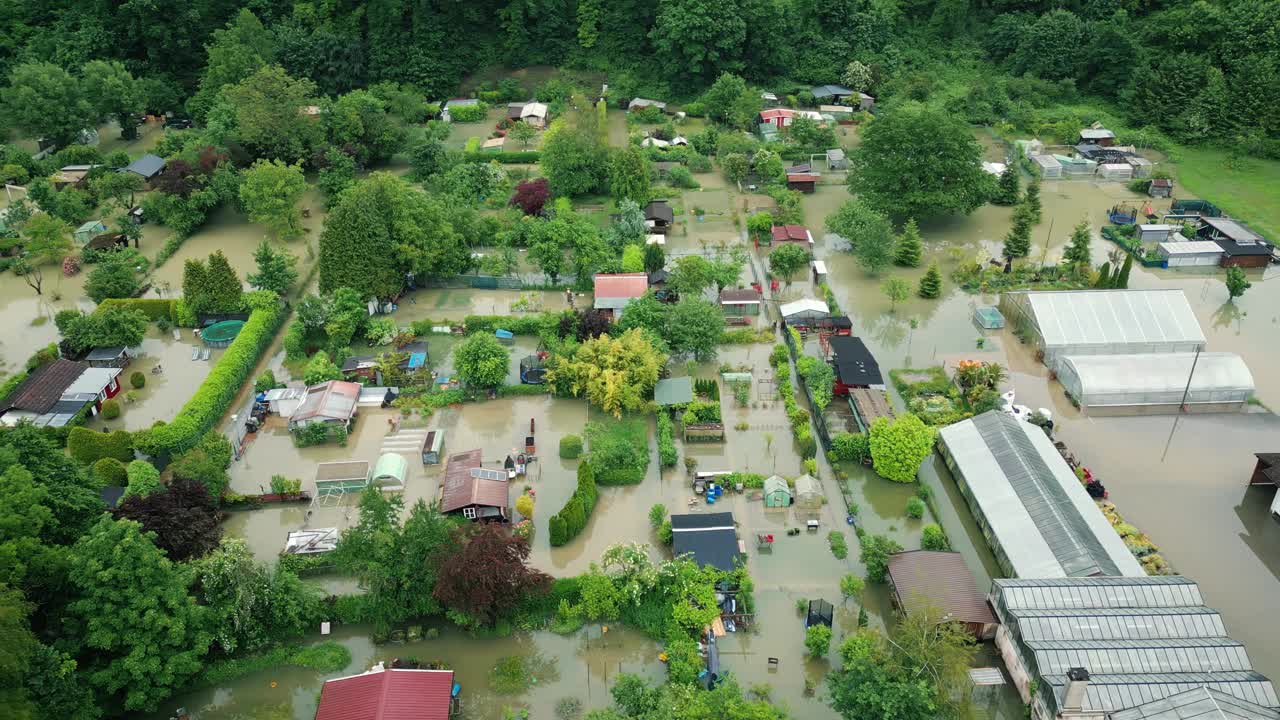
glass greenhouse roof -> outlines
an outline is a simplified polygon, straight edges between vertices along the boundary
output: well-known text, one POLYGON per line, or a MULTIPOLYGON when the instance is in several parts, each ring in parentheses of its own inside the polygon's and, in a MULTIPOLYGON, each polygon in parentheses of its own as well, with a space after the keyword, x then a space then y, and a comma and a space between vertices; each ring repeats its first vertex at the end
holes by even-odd
POLYGON ((1133 607, 1187 607, 1204 604, 1197 584, 1188 578, 1177 576, 1146 576, 1142 577, 1108 577, 1029 579, 999 579, 995 581, 1001 592, 1003 605, 1012 610, 1031 609, 1110 608, 1133 607))
POLYGON ((1026 298, 1046 346, 1130 344, 1181 342, 1205 342, 1204 334, 1182 290, 1098 290, 1087 291, 1026 292, 1026 298))
POLYGON ((1111 674, 1120 673, 1215 672, 1253 669, 1243 644, 1225 637, 1215 638, 1067 641, 1034 641, 1026 644, 1033 652, 1037 669, 1044 676, 1064 675, 1072 667, 1085 667, 1092 673, 1111 674))

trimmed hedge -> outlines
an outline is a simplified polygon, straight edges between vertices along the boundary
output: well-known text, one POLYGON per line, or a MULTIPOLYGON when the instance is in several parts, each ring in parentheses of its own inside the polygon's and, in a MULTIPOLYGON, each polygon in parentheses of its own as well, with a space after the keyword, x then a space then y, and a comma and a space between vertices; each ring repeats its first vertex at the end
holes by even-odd
POLYGON ((675 466, 678 459, 677 449, 674 443, 674 425, 669 413, 664 410, 660 410, 657 416, 658 447, 660 463, 660 467, 665 468, 675 466))
POLYGON ((489 152, 479 151, 481 152, 465 152, 461 154, 461 162, 484 163, 495 161, 501 164, 534 164, 540 161, 540 151, 489 152))
POLYGON ((592 465, 584 460, 579 464, 577 472, 577 486, 573 494, 561 510, 550 518, 549 523, 550 542, 552 546, 563 546, 574 538, 584 529, 597 501, 598 494, 592 465))
POLYGON ((282 305, 255 308, 241 330, 196 392, 172 421, 167 424, 136 433, 135 444, 141 450, 152 457, 169 457, 193 447, 223 417, 241 388, 250 378, 262 354, 271 343, 286 314, 282 305))
POLYGON ((112 486, 123 487, 127 481, 126 466, 122 461, 112 457, 103 457, 92 464, 92 476, 103 486, 112 486))
POLYGON ((134 438, 128 431, 120 430, 109 433, 96 432, 83 427, 74 427, 69 431, 67 439, 67 448, 73 458, 86 465, 91 465, 104 458, 112 458, 124 462, 134 460, 133 446, 134 438))
POLYGON ((581 456, 583 448, 583 442, 581 437, 575 434, 569 434, 561 438, 559 445, 559 457, 566 459, 576 459, 581 456))
POLYGON ((550 393, 550 386, 543 384, 506 384, 498 386, 495 390, 496 396, 500 398, 520 396, 530 396, 545 395, 550 393))
POLYGON ((95 312, 104 310, 111 307, 121 307, 141 311, 152 322, 164 319, 173 320, 173 307, 177 301, 172 299, 138 298, 123 299, 119 298, 110 298, 102 301, 98 306, 95 312))

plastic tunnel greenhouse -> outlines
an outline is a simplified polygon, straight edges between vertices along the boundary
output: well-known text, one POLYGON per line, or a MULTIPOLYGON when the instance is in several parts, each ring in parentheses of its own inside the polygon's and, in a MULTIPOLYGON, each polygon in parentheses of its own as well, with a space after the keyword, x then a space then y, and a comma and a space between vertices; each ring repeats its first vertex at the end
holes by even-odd
POLYGON ((1087 411, 1108 414, 1149 414, 1178 412, 1185 392, 1188 410, 1206 412, 1236 411, 1253 395, 1255 386, 1252 374, 1242 359, 1235 353, 1209 353, 1175 353, 1092 356, 1063 356, 1058 372, 1059 379, 1068 395, 1087 411))

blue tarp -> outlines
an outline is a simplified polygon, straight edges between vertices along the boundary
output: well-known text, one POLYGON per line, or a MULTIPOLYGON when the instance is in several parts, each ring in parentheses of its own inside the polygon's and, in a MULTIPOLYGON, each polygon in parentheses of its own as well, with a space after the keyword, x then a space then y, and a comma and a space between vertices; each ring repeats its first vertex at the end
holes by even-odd
POLYGON ((421 368, 425 365, 427 354, 424 352, 416 352, 409 355, 408 364, 409 369, 416 369, 421 368))
POLYGON ((501 329, 495 330, 495 335, 498 339, 505 340, 511 340, 514 336, 512 332, 507 330, 501 329))

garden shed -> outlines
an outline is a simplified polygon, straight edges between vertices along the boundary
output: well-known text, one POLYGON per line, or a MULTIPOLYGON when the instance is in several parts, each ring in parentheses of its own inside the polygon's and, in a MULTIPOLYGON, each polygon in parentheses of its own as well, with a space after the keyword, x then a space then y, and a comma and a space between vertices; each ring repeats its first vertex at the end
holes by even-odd
POLYGON ((73 232, 73 236, 76 242, 80 245, 85 245, 97 235, 106 233, 108 229, 106 225, 100 220, 90 220, 83 224, 73 232))
POLYGON ((1183 291, 1179 289, 1155 290, 1016 291, 1001 295, 1000 309, 1017 331, 1044 352, 1044 363, 1057 371, 1062 355, 1192 352, 1205 349, 1205 337, 1183 291))
POLYGON ((792 494, 794 503, 800 506, 811 508, 820 507, 824 501, 824 496, 821 485, 817 479, 807 473, 795 478, 792 494))
POLYGON ((444 440, 444 431, 441 429, 431 429, 426 435, 421 450, 422 460, 423 464, 438 464, 443 450, 444 440))
POLYGON ((1057 179, 1062 177, 1063 171, 1062 164, 1052 155, 1037 154, 1031 156, 1031 160, 1038 169, 1042 178, 1047 179, 1057 179))
POLYGON ((710 566, 727 572, 733 571, 741 552, 737 538, 735 521, 731 512, 717 512, 713 513, 673 514, 671 518, 673 537, 672 543, 674 556, 691 555, 694 562, 701 566, 710 566))
POLYGON ((1150 176, 1153 170, 1153 165, 1151 161, 1136 155, 1129 155, 1125 159, 1132 169, 1133 178, 1145 178, 1150 176))
POLYGON ((940 430, 938 449, 1002 570, 1011 577, 1038 578, 1078 577, 1096 575, 1146 577, 1146 571, 1120 538, 1046 434, 1037 426, 994 409, 940 430))
POLYGON ((382 454, 375 465, 372 477, 372 483, 384 490, 400 491, 404 490, 408 469, 408 461, 401 453, 388 452, 382 454))
POLYGON ((126 347, 122 346, 113 346, 111 347, 97 347, 91 350, 84 358, 91 368, 123 368, 127 366, 131 359, 126 347))
POLYGON ((356 414, 357 403, 361 390, 360 384, 344 381, 329 381, 308 387, 302 401, 289 417, 289 430, 296 430, 306 425, 318 422, 347 426, 356 414))
POLYGON ((772 475, 765 480, 763 486, 765 507, 772 508, 782 508, 789 507, 793 501, 792 491, 786 480, 779 475, 772 475))
POLYGON ((1241 357, 1233 353, 1217 352, 1064 356, 1058 374, 1065 391, 1082 408, 1092 414, 1127 415, 1177 413, 1182 405, 1185 393, 1187 410, 1202 412, 1227 412, 1239 410, 1253 396, 1255 388, 1252 374, 1241 357))
POLYGON ((667 109, 667 103, 656 100, 636 97, 630 100, 628 104, 628 111, 632 111, 648 107, 655 107, 659 110, 665 113, 667 109))
POLYGON ((824 625, 832 628, 834 612, 834 608, 832 604, 822 599, 809 601, 806 615, 805 626, 806 628, 818 625, 824 625))
POLYGON ((1163 242, 1167 241, 1176 228, 1172 225, 1168 224, 1137 224, 1137 239, 1142 242, 1163 242))
POLYGON ((897 552, 888 557, 888 578, 895 605, 905 613, 921 612, 931 607, 941 612, 944 618, 961 624, 979 641, 993 638, 997 628, 995 616, 976 584, 960 553, 925 550, 897 552))
POLYGON ((877 362, 861 338, 845 335, 836 335, 827 339, 832 352, 831 363, 835 372, 833 392, 838 396, 845 396, 853 388, 864 388, 878 390, 885 390, 884 381, 877 362))
POLYGON ((1214 241, 1222 248, 1224 255, 1221 266, 1256 267, 1265 267, 1270 263, 1274 250, 1273 246, 1258 234, 1239 221, 1230 218, 1201 216, 1197 235, 1202 239, 1214 241))
POLYGON ((317 464, 315 479, 316 488, 315 501, 322 504, 327 500, 336 499, 345 494, 362 492, 369 483, 370 464, 366 461, 337 461, 317 464))
POLYGON ((166 163, 164 159, 154 154, 148 153, 139 158, 120 170, 120 172, 129 172, 139 176, 148 183, 161 173, 166 168, 166 163))
POLYGON ((760 314, 761 298, 760 293, 750 287, 745 289, 726 289, 719 294, 719 303, 723 312, 726 317, 737 317, 756 316, 760 314))
POLYGON ((1173 181, 1169 179, 1158 178, 1152 180, 1148 188, 1148 195, 1153 198, 1170 198, 1172 195, 1173 181))
POLYGON ((686 405, 694 400, 694 394, 692 380, 689 376, 660 379, 655 387, 654 395, 656 404, 661 407, 666 407, 686 405))
MULTIPOLYGON (((1166 268, 1196 266, 1219 266, 1224 255, 1222 248, 1216 242, 1203 240, 1193 241, 1183 241, 1160 242, 1156 248, 1158 256, 1163 262, 1162 266, 1166 268)), ((1178 238, 1183 236, 1175 233, 1173 237, 1178 238)))

